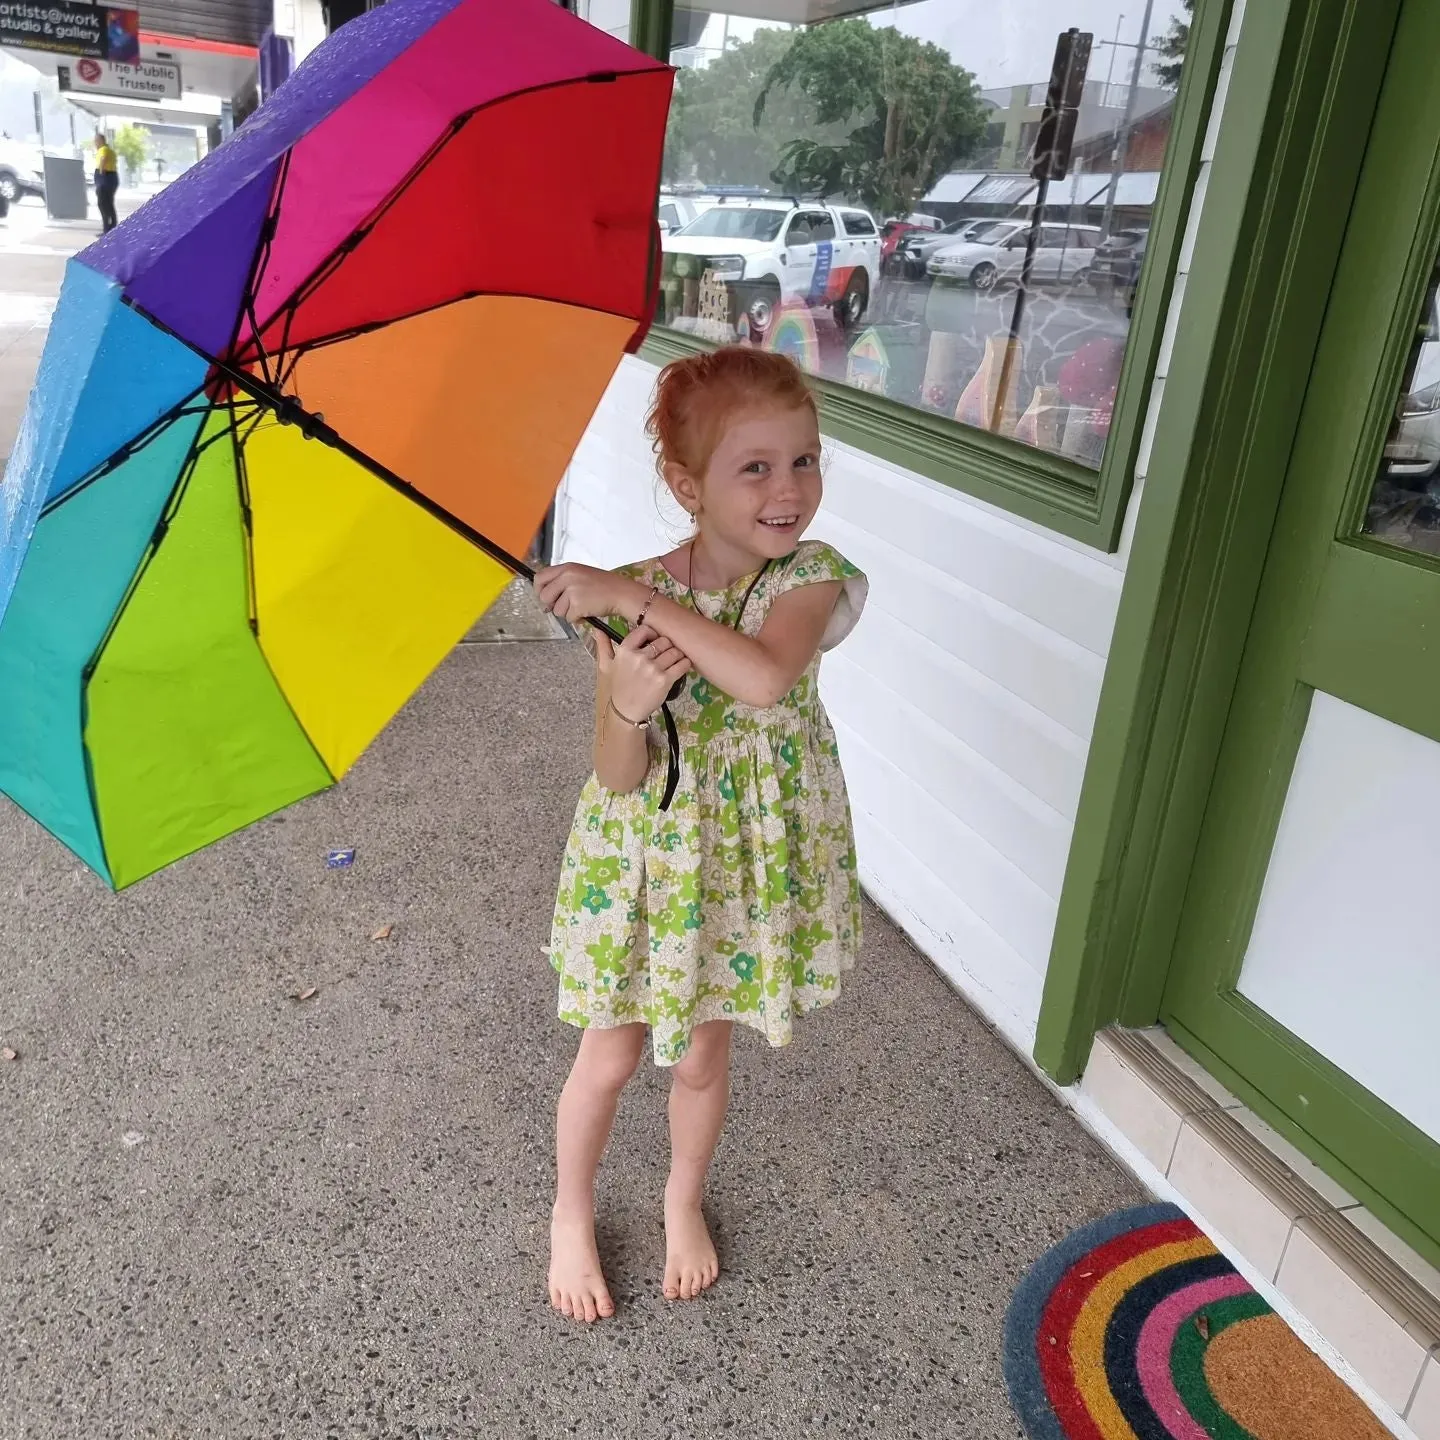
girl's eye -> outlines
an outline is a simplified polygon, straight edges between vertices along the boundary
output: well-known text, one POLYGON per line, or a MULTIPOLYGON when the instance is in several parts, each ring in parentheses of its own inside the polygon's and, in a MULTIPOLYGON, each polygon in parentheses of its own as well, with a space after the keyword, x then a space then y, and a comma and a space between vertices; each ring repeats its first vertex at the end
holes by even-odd
POLYGON ((795 462, 795 468, 805 469, 814 467, 817 462, 817 457, 812 454, 806 454, 797 458, 795 462))
POLYGON ((766 467, 765 462, 756 460, 748 463, 744 468, 743 473, 753 475, 760 475, 765 473, 766 467))

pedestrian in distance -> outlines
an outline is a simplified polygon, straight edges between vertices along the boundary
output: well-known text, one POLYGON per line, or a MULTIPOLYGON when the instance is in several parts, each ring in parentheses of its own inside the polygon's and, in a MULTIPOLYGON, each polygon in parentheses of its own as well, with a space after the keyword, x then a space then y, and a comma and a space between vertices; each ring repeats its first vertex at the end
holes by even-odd
POLYGON ((118 223, 115 199, 119 181, 117 156, 104 133, 97 131, 95 138, 95 161, 94 182, 97 204, 101 217, 103 232, 110 232, 118 223))
POLYGON ((617 645, 598 633, 593 773, 583 788, 563 864, 548 956, 559 975, 559 1015, 583 1032, 557 1114, 557 1189, 552 1218, 549 1300, 563 1314, 588 1323, 615 1313, 595 1239, 594 1184, 622 1091, 640 1062, 648 1037, 656 1064, 670 1069, 670 1169, 663 1203, 667 1249, 662 1291, 669 1300, 695 1299, 718 1280, 720 1262, 702 1209, 705 1181, 728 1107, 732 1033, 736 1023, 759 1031, 772 1047, 789 1044, 795 1019, 834 1002, 857 957, 861 934, 861 898, 850 813, 836 741, 816 688, 821 652, 839 643, 858 621, 868 589, 864 576, 826 543, 802 539, 822 500, 821 447, 815 399, 798 367, 783 355, 737 346, 672 363, 661 374, 647 426, 663 481, 695 523, 690 538, 665 555, 606 571, 572 563, 549 567, 535 577, 541 603, 567 621, 604 616, 625 638, 617 645), (679 737, 678 776, 669 808, 661 808, 672 764, 653 717, 678 684, 671 708, 679 737))

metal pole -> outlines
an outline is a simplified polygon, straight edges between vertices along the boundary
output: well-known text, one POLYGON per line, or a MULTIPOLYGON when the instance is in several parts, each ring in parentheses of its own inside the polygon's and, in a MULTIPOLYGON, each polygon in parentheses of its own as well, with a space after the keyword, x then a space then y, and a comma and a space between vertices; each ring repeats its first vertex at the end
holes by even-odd
POLYGON ((1112 168, 1102 220, 1102 241, 1110 236, 1119 181, 1124 162, 1147 43, 1154 0, 1146 0, 1123 117, 1112 156, 1112 168))
POLYGON ((1020 331, 1030 284, 1034 257, 1038 242, 1048 193, 1049 179, 1045 178, 1038 181, 1038 191, 1033 210, 1019 285, 1017 292, 989 429, 998 433, 1006 399, 1011 382, 1020 331))
POLYGON ((1104 104, 1106 108, 1110 108, 1110 96, 1112 92, 1114 67, 1117 54, 1120 47, 1119 37, 1124 18, 1123 12, 1117 18, 1117 24, 1114 41, 1110 43, 1112 51, 1107 76, 1104 104))

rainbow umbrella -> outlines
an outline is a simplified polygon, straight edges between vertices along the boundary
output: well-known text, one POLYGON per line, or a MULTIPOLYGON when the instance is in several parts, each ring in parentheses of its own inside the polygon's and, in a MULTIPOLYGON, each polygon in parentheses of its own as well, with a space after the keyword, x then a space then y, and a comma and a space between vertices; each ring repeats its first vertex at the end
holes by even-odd
POLYGON ((672 72, 545 0, 393 0, 338 30, 230 140, 68 267, 34 390, 0 492, 0 789, 117 889, 337 780, 518 570, 573 450, 622 354, 643 336, 654 286, 655 204, 672 72))

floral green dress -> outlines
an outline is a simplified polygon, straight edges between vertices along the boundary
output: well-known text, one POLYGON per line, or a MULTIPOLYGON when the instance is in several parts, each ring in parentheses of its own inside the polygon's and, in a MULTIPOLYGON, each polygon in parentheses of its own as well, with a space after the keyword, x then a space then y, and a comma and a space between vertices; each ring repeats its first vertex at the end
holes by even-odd
MULTIPOLYGON (((858 951, 861 933, 860 891, 849 808, 834 733, 818 696, 819 653, 784 700, 768 709, 744 705, 692 671, 672 707, 681 743, 680 778, 669 811, 659 810, 667 769, 666 752, 652 726, 650 771, 640 787, 629 793, 608 792, 592 774, 582 792, 563 863, 549 953, 559 977, 559 1018, 582 1028, 644 1023, 651 1027, 655 1063, 668 1066, 684 1057, 695 1025, 729 1019, 763 1031, 772 1046, 790 1042, 793 1018, 834 1001, 858 951)), ((858 621, 868 587, 863 575, 826 544, 808 540, 764 573, 745 607, 740 629, 755 635, 777 596, 802 585, 835 580, 845 582, 820 650, 837 645, 858 621)), ((734 624, 753 576, 722 591, 698 591, 696 601, 656 558, 620 571, 721 623, 734 624)))

